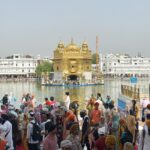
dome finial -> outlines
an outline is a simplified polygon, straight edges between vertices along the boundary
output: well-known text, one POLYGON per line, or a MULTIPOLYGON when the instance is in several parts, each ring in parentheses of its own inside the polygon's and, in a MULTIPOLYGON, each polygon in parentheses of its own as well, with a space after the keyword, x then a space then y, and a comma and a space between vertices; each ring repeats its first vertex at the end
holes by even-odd
POLYGON ((71 38, 71 44, 75 43, 74 42, 73 38, 71 38))

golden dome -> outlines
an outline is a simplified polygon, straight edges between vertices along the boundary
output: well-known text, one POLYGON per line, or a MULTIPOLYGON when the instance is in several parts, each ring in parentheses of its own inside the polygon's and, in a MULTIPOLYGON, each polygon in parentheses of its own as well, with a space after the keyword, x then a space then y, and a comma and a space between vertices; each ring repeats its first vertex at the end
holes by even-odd
POLYGON ((79 50, 80 48, 80 47, 73 43, 70 44, 66 46, 66 50, 79 50))

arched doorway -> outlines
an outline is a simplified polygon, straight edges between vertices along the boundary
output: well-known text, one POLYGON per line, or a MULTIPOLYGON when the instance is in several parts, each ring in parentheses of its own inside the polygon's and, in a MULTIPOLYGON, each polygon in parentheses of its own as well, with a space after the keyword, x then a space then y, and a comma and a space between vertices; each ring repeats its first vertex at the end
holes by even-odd
POLYGON ((79 80, 78 79, 78 76, 76 75, 69 75, 68 78, 68 80, 75 81, 79 80))

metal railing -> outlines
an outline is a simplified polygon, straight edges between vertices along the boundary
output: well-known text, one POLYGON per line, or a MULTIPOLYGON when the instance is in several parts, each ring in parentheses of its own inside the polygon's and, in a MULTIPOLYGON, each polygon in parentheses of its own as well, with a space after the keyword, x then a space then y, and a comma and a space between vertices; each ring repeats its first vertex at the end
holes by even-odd
POLYGON ((125 85, 121 85, 121 94, 128 97, 132 99, 140 100, 140 89, 135 86, 134 87, 132 86, 125 85))

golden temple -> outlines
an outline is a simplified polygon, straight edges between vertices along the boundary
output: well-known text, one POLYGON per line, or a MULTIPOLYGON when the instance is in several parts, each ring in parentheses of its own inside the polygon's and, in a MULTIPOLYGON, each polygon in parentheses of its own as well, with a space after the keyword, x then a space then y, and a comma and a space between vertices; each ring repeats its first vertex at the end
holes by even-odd
POLYGON ((54 67, 53 65, 54 71, 54 80, 57 81, 62 81, 60 80, 67 81, 91 81, 92 79, 92 70, 91 66, 92 62, 92 55, 91 50, 89 50, 88 44, 85 42, 82 43, 81 47, 75 44, 74 43, 72 40, 70 44, 66 46, 61 42, 59 42, 57 47, 54 52, 54 67))

